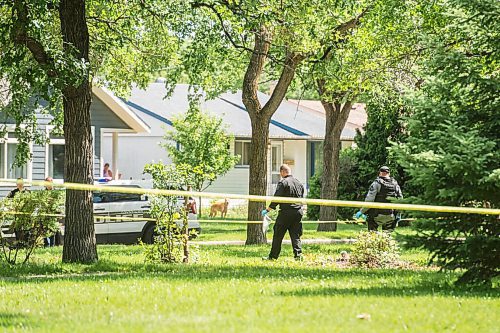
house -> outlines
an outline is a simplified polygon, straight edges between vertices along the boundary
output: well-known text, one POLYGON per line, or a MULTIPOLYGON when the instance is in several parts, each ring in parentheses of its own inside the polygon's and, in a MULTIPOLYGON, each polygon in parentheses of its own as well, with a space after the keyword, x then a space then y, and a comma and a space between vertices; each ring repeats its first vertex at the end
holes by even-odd
MULTIPOLYGON (((39 129, 46 132, 49 142, 43 145, 31 144, 30 148, 32 155, 31 160, 21 167, 13 167, 18 141, 13 132, 15 124, 2 116, 2 124, 5 124, 7 131, 4 137, 0 138, 0 178, 14 180, 21 177, 27 180, 43 180, 48 176, 53 177, 55 181, 61 181, 64 177, 64 161, 65 141, 63 137, 56 136, 51 133, 53 126, 49 125, 52 119, 51 115, 38 113, 37 118, 39 129)), ((146 134, 150 131, 149 126, 119 99, 104 88, 92 87, 93 97, 91 107, 91 123, 94 140, 94 177, 100 177, 102 172, 103 158, 101 151, 101 139, 104 132, 115 138, 125 133, 146 134)), ((11 189, 15 188, 15 184, 6 182, 0 183, 0 196, 5 196, 11 189)), ((112 162, 117 160, 117 149, 108 153, 112 162)))
MULTIPOLYGON (((105 161, 112 160, 112 152, 117 150, 117 163, 111 163, 116 166, 123 179, 143 179, 148 177, 142 173, 144 165, 149 162, 161 160, 165 163, 170 163, 171 159, 160 145, 166 130, 172 130, 172 119, 182 115, 187 111, 189 86, 184 84, 177 85, 171 97, 165 98, 165 82, 158 80, 144 89, 134 88, 125 104, 150 126, 150 132, 132 133, 123 133, 118 137, 107 131, 100 132, 102 139, 102 153, 105 161)), ((270 141, 268 157, 268 193, 272 194, 279 179, 279 168, 282 163, 289 164, 295 177, 307 184, 308 179, 317 171, 319 163, 322 159, 321 143, 324 137, 325 125, 324 114, 314 109, 292 101, 283 101, 279 108, 272 118, 270 126, 270 141)), ((225 175, 216 180, 207 190, 211 192, 242 194, 248 194, 249 172, 249 158, 251 134, 251 125, 249 116, 242 102, 241 91, 234 93, 225 93, 212 100, 203 100, 201 106, 202 110, 222 118, 230 134, 235 137, 229 148, 234 154, 242 156, 236 166, 225 175)), ((349 147, 354 143, 355 130, 364 124, 351 123, 342 131, 342 147, 349 147)), ((269 95, 260 92, 258 96, 263 104, 269 99, 269 95)), ((364 112, 360 106, 358 112, 364 112)))

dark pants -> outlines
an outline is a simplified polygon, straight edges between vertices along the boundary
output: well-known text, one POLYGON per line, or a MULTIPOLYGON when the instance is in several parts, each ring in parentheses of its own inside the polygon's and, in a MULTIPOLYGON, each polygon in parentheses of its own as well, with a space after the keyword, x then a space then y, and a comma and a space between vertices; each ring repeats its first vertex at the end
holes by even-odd
POLYGON ((302 252, 300 237, 302 234, 302 225, 301 221, 303 214, 302 210, 280 210, 273 229, 274 231, 271 251, 268 258, 277 259, 281 251, 282 241, 287 231, 290 235, 293 251, 295 257, 300 257, 302 252))
POLYGON ((61 245, 61 232, 59 231, 58 230, 55 234, 44 238, 44 247, 52 247, 61 245))

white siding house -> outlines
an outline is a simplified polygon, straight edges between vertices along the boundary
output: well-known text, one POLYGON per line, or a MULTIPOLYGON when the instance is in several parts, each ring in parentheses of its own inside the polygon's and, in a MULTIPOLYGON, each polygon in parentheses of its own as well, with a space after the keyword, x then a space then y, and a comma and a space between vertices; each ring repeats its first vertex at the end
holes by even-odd
MULTIPOLYGON (((152 161, 171 162, 166 150, 160 146, 165 130, 172 130, 172 118, 184 114, 188 109, 188 85, 178 84, 171 98, 165 98, 165 84, 161 80, 149 85, 145 90, 134 88, 128 100, 123 102, 129 107, 150 127, 150 133, 122 134, 118 139, 118 143, 117 167, 123 179, 147 179, 142 173, 144 165, 152 161)), ((270 144, 268 148, 268 193, 272 194, 279 179, 279 166, 283 163, 289 164, 295 177, 307 185, 307 181, 317 168, 319 148, 324 137, 325 125, 325 114, 293 102, 284 101, 272 118, 270 126, 270 144)), ((206 191, 212 192, 242 194, 247 194, 249 181, 248 154, 250 148, 251 132, 250 118, 242 102, 241 91, 234 93, 226 93, 212 100, 202 101, 202 110, 221 117, 227 127, 228 132, 235 138, 230 147, 231 152, 241 156, 239 163, 225 175, 216 180, 206 191)), ((111 163, 113 143, 112 134, 102 132, 102 151, 103 161, 111 163)), ((356 126, 346 126, 341 137, 344 147, 352 145, 356 129, 363 125, 356 126)), ((268 95, 259 92, 259 98, 263 104, 269 99, 268 95)))

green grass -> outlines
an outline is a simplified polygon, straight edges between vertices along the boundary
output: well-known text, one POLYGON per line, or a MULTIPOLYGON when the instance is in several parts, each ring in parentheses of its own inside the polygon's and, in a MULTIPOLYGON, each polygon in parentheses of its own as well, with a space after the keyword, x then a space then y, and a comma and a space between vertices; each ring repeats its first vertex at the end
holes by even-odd
MULTIPOLYGON (((455 274, 438 272, 434 269, 402 270, 376 270, 340 269, 324 259, 337 257, 341 250, 349 250, 351 245, 304 245, 306 261, 298 262, 291 260, 291 246, 284 246, 281 259, 275 262, 263 262, 259 258, 269 252, 269 246, 202 246, 197 250, 199 258, 197 264, 145 265, 140 246, 99 246, 100 261, 92 265, 60 264, 61 248, 41 249, 29 265, 16 267, 0 266, 0 330, 11 331, 64 332, 113 332, 117 331, 138 332, 158 331, 163 332, 294 332, 306 330, 313 332, 498 332, 497 320, 500 306, 498 289, 472 290, 454 287, 455 274), (357 319, 359 314, 368 314, 371 319, 357 319)), ((403 252, 404 259, 416 262, 423 262, 428 255, 422 251, 403 252)))
MULTIPOLYGON (((239 240, 243 241, 246 240, 246 224, 226 223, 201 223, 202 232, 196 240, 203 241, 239 240)), ((366 230, 366 225, 346 224, 338 224, 336 232, 316 232, 317 224, 303 224, 304 232, 302 239, 312 239, 316 238, 331 239, 336 239, 355 238, 360 230, 366 230)), ((400 227, 395 230, 395 235, 405 235, 412 232, 410 227, 400 227)), ((267 235, 268 239, 272 238, 272 224, 267 235)), ((284 239, 289 239, 288 233, 284 239)))

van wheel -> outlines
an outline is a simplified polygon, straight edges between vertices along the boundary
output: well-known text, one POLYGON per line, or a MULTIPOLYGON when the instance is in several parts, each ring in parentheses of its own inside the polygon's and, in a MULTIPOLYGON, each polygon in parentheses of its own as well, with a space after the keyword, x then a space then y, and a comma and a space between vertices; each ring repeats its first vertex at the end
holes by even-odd
POLYGON ((155 229, 155 225, 150 225, 144 232, 143 236, 142 238, 144 243, 148 244, 152 244, 154 243, 155 229))

